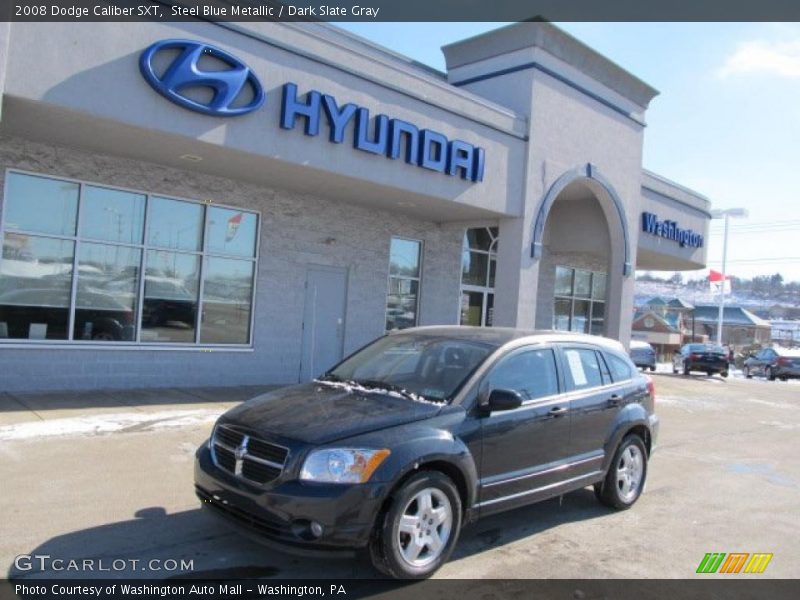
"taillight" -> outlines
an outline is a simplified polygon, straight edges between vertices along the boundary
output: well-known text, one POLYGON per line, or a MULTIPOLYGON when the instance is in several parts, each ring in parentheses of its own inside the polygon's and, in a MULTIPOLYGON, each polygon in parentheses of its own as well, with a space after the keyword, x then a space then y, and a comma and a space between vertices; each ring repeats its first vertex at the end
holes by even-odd
POLYGON ((777 359, 777 364, 783 366, 787 366, 791 365, 792 361, 788 358, 786 357, 781 357, 777 359))
POLYGON ((693 353, 691 354, 690 355, 690 360, 698 360, 701 358, 701 354, 693 353))

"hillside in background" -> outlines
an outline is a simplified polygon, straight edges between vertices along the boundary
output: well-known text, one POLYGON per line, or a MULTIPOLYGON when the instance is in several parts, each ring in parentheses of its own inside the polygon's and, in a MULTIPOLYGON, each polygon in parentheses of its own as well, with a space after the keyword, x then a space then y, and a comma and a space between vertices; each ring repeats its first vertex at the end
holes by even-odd
MULTIPOLYGON (((766 319, 800 319, 800 282, 784 283, 779 273, 771 276, 761 276, 749 280, 732 277, 731 282, 732 293, 726 298, 726 304, 741 306, 766 319)), ((641 306, 654 296, 669 298, 677 297, 694 305, 718 303, 718 294, 712 293, 707 279, 696 279, 684 281, 679 273, 669 279, 662 279, 649 273, 637 275, 634 300, 635 306, 641 306)))

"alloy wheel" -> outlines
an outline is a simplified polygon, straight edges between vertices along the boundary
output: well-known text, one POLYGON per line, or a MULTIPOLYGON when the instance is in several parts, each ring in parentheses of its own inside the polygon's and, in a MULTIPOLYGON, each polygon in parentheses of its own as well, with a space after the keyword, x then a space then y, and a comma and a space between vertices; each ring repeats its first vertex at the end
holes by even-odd
POLYGON ((424 567, 437 560, 444 550, 452 531, 453 517, 452 506, 446 494, 440 489, 429 487, 418 492, 410 499, 404 508, 399 523, 397 533, 397 541, 400 554, 405 562, 416 568, 424 567))
POLYGON ((639 492, 639 488, 644 470, 644 459, 641 451, 636 445, 629 445, 621 454, 617 463, 616 482, 619 493, 620 499, 627 503, 631 502, 639 492))

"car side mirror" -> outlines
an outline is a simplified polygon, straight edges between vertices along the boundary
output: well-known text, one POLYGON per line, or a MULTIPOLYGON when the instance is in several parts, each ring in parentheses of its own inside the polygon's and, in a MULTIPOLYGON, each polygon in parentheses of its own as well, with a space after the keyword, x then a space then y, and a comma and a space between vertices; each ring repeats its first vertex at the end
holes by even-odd
POLYGON ((515 391, 506 389, 495 389, 491 391, 486 408, 491 412, 498 411, 504 411, 516 409, 522 405, 523 399, 521 395, 515 391))

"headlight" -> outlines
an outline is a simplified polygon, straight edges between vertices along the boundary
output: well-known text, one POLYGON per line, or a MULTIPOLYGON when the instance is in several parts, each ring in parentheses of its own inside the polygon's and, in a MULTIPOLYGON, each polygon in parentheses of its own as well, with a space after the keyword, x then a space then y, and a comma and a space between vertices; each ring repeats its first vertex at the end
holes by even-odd
POLYGON ((300 476, 300 480, 333 483, 362 483, 367 481, 378 467, 390 454, 390 449, 366 449, 334 448, 314 451, 309 454, 304 463, 300 476))

